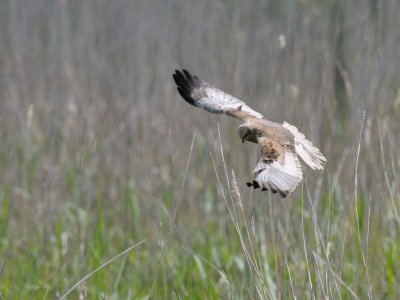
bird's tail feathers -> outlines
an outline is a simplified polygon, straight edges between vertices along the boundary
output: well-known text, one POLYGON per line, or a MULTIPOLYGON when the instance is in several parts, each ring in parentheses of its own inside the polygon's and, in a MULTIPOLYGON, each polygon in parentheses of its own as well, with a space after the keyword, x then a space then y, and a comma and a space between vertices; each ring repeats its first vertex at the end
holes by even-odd
POLYGON ((302 159, 305 163, 315 170, 323 170, 323 165, 326 161, 326 159, 319 149, 312 144, 312 142, 305 138, 304 134, 298 131, 296 127, 284 121, 283 126, 286 128, 294 135, 295 149, 297 153, 302 159))

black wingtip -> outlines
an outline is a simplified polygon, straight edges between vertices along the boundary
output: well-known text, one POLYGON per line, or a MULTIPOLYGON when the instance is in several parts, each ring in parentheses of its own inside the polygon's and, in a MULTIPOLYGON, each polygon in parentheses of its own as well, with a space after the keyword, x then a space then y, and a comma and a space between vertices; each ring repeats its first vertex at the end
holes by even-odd
POLYGON ((195 99, 191 96, 194 89, 200 87, 203 83, 201 79, 195 75, 192 75, 189 71, 185 69, 179 70, 175 69, 175 73, 173 74, 173 78, 177 86, 178 91, 179 93, 183 98, 183 99, 192 105, 195 105, 195 99))
POLYGON ((190 104, 193 105, 195 105, 194 99, 190 96, 190 92, 189 92, 185 89, 180 86, 177 86, 177 89, 182 98, 190 104))
POLYGON ((257 189, 261 187, 257 181, 253 180, 253 182, 248 182, 245 184, 249 187, 254 187, 252 188, 257 189))
POLYGON ((245 184, 249 187, 253 187, 255 189, 261 188, 261 191, 269 191, 269 190, 274 194, 280 193, 279 194, 282 198, 286 198, 290 193, 290 191, 283 191, 276 187, 270 188, 270 189, 265 187, 261 185, 255 180, 251 181, 253 182, 248 182, 245 184))
POLYGON ((175 74, 174 72, 173 77, 177 85, 184 87, 187 87, 192 89, 198 87, 200 87, 203 83, 203 81, 197 76, 193 74, 186 69, 179 70, 175 69, 175 74))
POLYGON ((182 71, 186 77, 189 81, 192 81, 193 78, 191 74, 188 70, 184 69, 182 69, 182 71))

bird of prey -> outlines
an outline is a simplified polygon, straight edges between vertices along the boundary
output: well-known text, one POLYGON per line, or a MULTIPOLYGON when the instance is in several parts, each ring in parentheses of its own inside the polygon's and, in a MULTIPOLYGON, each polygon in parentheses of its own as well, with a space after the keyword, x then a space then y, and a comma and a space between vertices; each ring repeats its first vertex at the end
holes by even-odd
POLYGON ((322 170, 326 159, 320 151, 294 126, 286 122, 282 124, 272 122, 265 119, 263 115, 249 107, 246 103, 220 90, 205 82, 196 76, 183 69, 182 71, 176 70, 173 76, 179 93, 185 101, 194 106, 202 108, 212 113, 219 114, 225 114, 236 118, 244 122, 238 128, 239 136, 243 143, 246 141, 259 144, 260 154, 260 158, 253 172, 255 177, 251 182, 247 182, 247 185, 255 189, 260 188, 264 191, 269 190, 273 193, 278 193, 283 197, 287 197, 296 187, 302 179, 302 171, 298 156, 309 166, 313 169, 322 170))

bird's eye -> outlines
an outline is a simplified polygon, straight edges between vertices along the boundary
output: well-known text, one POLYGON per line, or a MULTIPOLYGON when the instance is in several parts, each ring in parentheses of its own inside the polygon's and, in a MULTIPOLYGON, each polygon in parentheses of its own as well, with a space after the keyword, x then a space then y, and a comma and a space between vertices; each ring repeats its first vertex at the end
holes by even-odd
POLYGON ((265 158, 267 159, 263 159, 263 162, 267 164, 269 164, 273 163, 273 159, 265 158))

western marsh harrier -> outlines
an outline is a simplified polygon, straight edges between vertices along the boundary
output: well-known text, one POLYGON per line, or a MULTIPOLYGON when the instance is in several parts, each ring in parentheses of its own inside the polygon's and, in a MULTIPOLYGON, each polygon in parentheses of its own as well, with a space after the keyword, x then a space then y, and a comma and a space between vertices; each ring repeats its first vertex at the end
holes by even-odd
POLYGON ((178 91, 185 101, 194 106, 202 108, 212 113, 219 114, 225 114, 234 117, 243 121, 238 130, 242 142, 247 141, 259 144, 261 157, 254 170, 255 178, 252 182, 246 183, 249 187, 253 186, 254 189, 260 188, 264 191, 269 190, 274 193, 278 193, 284 198, 293 191, 302 179, 302 172, 298 156, 300 156, 305 163, 313 169, 322 170, 326 159, 322 154, 296 127, 285 122, 282 124, 275 123, 264 119, 263 115, 253 110, 244 102, 222 91, 203 81, 195 75, 190 74, 187 70, 175 70, 173 77, 177 85, 178 91))

